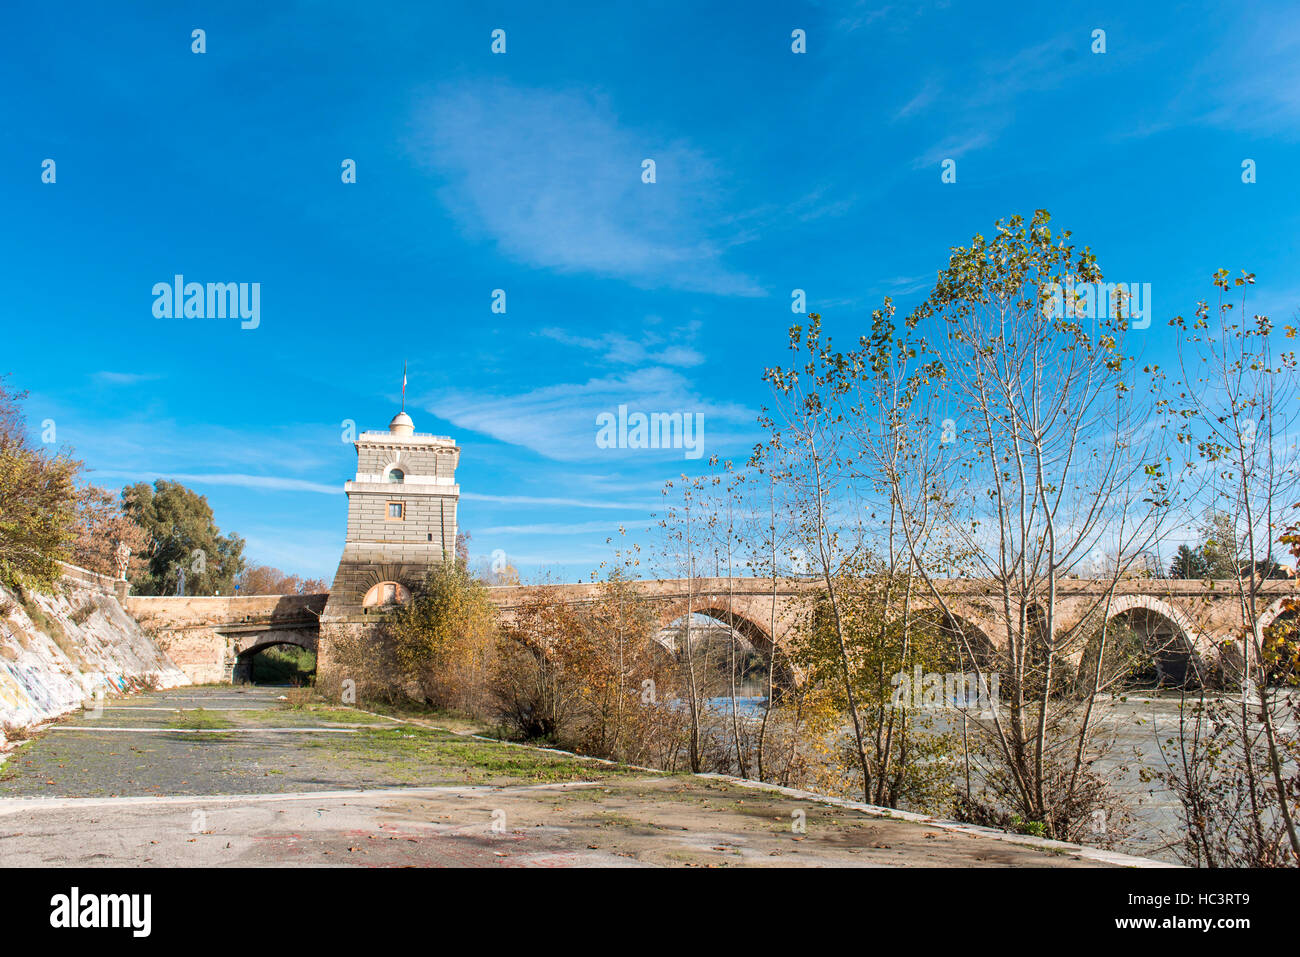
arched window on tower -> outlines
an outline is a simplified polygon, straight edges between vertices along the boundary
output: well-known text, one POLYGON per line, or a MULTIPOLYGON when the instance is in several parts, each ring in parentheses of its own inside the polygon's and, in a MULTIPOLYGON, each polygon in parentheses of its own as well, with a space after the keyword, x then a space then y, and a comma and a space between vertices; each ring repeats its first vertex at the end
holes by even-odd
POLYGON ((387 581, 378 583, 370 588, 363 599, 363 606, 369 607, 398 604, 405 604, 410 598, 410 592, 401 583, 387 581))
POLYGON ((400 484, 404 482, 404 472, 399 468, 393 467, 388 473, 387 480, 391 483, 400 484))

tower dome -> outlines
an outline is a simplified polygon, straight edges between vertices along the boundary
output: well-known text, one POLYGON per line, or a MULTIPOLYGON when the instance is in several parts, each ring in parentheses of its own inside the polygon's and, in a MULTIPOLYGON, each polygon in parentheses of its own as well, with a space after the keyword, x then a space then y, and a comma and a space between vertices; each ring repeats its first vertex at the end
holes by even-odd
POLYGON ((414 429, 412 419, 403 411, 397 414, 391 421, 389 426, 389 430, 391 434, 399 436, 412 436, 414 429))

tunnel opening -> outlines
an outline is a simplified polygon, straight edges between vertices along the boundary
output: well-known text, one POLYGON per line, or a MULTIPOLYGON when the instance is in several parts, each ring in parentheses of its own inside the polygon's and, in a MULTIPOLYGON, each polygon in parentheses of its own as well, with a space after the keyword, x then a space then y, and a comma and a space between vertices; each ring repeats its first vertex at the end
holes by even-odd
POLYGON ((263 645, 238 655, 234 671, 233 682, 237 684, 294 687, 305 687, 313 682, 316 669, 316 653, 296 644, 286 642, 263 645))

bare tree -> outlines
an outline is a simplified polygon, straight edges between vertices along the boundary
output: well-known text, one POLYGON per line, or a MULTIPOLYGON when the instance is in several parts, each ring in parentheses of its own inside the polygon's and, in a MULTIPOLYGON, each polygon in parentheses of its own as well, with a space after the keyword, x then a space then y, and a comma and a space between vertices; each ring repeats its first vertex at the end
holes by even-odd
MULTIPOLYGON (((697 552, 700 542, 700 523, 709 521, 707 513, 702 520, 699 515, 701 494, 705 486, 705 480, 701 478, 692 479, 682 474, 680 481, 681 502, 667 505, 660 521, 667 567, 677 567, 687 582, 687 610, 683 621, 681 645, 677 650, 685 665, 685 689, 687 693, 690 724, 688 751, 691 771, 698 773, 702 768, 701 729, 705 704, 703 700, 700 676, 696 666, 691 607, 695 592, 697 552)), ((666 501, 675 484, 669 481, 662 490, 666 501)))
POLYGON ((860 770, 864 801, 872 801, 873 779, 855 679, 855 663, 848 626, 841 608, 840 588, 845 578, 852 578, 862 543, 853 538, 853 527, 839 521, 834 510, 848 480, 853 457, 837 407, 851 386, 841 370, 845 357, 833 351, 831 339, 822 335, 820 315, 810 314, 807 327, 795 325, 790 328, 790 368, 770 368, 763 375, 773 389, 773 408, 760 416, 760 422, 768 431, 766 457, 780 461, 792 500, 795 537, 802 542, 823 586, 845 705, 852 726, 854 755, 860 770))
POLYGON ((1296 704, 1291 698, 1296 681, 1294 629, 1281 633, 1276 606, 1284 601, 1264 588, 1275 564, 1270 549, 1288 540, 1300 506, 1300 453, 1296 432, 1300 403, 1296 354, 1281 341, 1295 338, 1296 328, 1277 329, 1267 315, 1246 316, 1246 292, 1256 279, 1250 272, 1230 281, 1225 269, 1212 277, 1219 296, 1215 308, 1201 301, 1191 322, 1179 316, 1170 323, 1185 334, 1179 350, 1178 400, 1164 409, 1179 425, 1178 437, 1196 471, 1197 504, 1209 515, 1208 561, 1227 575, 1244 624, 1230 644, 1241 690, 1233 721, 1221 706, 1201 698, 1167 779, 1182 801, 1188 825, 1190 859, 1206 864, 1300 865, 1298 764, 1300 755, 1294 724, 1283 730, 1296 704), (1213 834, 1204 827, 1207 806, 1218 810, 1222 829, 1213 834), (1233 316, 1232 289, 1240 291, 1240 314, 1233 316))
POLYGON ((956 247, 918 319, 941 325, 939 400, 950 411, 950 438, 924 471, 931 487, 921 496, 905 493, 903 469, 888 466, 915 571, 948 621, 961 621, 961 610, 933 569, 923 533, 933 526, 958 547, 969 575, 981 579, 997 603, 998 628, 983 656, 967 643, 966 652, 977 668, 997 670, 1003 704, 984 726, 993 743, 988 814, 996 820, 1013 815, 1056 838, 1073 838, 1104 798, 1105 782, 1089 770, 1095 684, 1080 702, 1060 692, 1088 624, 1101 620, 1103 644, 1116 582, 1159 539, 1170 501, 1169 477, 1162 459, 1160 430, 1149 427, 1155 376, 1145 379, 1125 347, 1124 297, 1089 310, 1075 296, 1080 284, 1100 284, 1102 276, 1089 249, 1076 252, 1067 232, 1054 238, 1043 210, 1027 226, 1019 216, 999 225, 993 239, 976 236, 969 247, 956 247), (1088 567, 1091 558, 1104 549, 1119 556, 1112 574, 1096 583, 1084 614, 1063 620, 1058 583, 1088 567))

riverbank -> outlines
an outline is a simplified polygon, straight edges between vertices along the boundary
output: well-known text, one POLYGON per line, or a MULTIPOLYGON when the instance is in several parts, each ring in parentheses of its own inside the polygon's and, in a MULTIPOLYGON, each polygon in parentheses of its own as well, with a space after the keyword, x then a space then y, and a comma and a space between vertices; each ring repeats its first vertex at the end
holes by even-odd
MULTIPOLYGON (((1107 776, 1118 801, 1097 821, 1096 841, 1114 852, 1157 860, 1170 864, 1182 864, 1179 851, 1184 831, 1181 805, 1176 795, 1164 786, 1158 775, 1168 770, 1160 744, 1177 740, 1181 731, 1182 707, 1195 707, 1201 699, 1172 692, 1143 691, 1134 694, 1098 697, 1092 722, 1097 729, 1096 741, 1103 751, 1095 767, 1107 776)), ((924 713, 932 733, 961 734, 960 711, 937 709, 924 713)), ((760 722, 767 700, 753 695, 737 698, 737 710, 743 722, 760 722)), ((730 699, 719 697, 707 703, 722 719, 730 715, 730 699)), ((954 795, 964 784, 964 768, 956 763, 952 765, 950 782, 954 795)), ((978 757, 972 761, 972 786, 977 792, 982 778, 978 757)), ((1222 701, 1235 706, 1239 699, 1230 695, 1207 696, 1207 702, 1222 701)), ((971 711, 972 727, 978 718, 988 723, 992 713, 971 711)), ((1278 727, 1280 732, 1294 737, 1298 729, 1285 722, 1278 727)), ((842 730, 847 737, 852 727, 846 724, 842 730)))
POLYGON ((661 774, 478 736, 326 705, 293 706, 282 688, 201 687, 143 694, 107 704, 98 717, 75 716, 50 726, 0 766, 0 803, 6 862, 16 866, 103 865, 196 866, 304 864, 334 866, 959 866, 1072 867, 1143 862, 1099 859, 1083 849, 876 813, 809 795, 713 777, 661 774))

